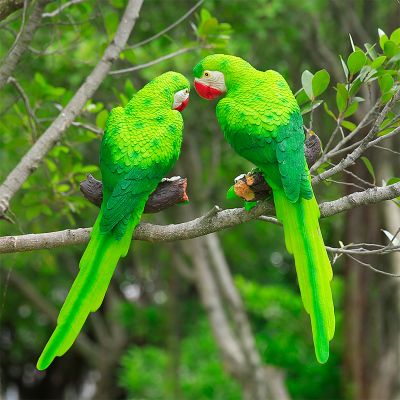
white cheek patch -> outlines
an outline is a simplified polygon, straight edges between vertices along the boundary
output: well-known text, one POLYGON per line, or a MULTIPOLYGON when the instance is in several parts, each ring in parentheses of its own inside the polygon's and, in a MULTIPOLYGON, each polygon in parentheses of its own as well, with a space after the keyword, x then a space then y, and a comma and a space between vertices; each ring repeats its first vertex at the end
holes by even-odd
POLYGON ((189 97, 189 93, 186 88, 175 93, 174 98, 173 106, 172 108, 174 109, 178 107, 189 97))
POLYGON ((209 71, 210 75, 211 76, 202 78, 202 81, 206 84, 222 92, 226 92, 227 90, 225 83, 225 79, 223 73, 219 71, 209 71))

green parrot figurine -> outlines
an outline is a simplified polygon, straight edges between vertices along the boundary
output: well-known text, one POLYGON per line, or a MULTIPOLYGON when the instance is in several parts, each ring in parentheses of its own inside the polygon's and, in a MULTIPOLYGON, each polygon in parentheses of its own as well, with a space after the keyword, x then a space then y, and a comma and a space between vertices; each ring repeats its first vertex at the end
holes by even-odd
POLYGON ((39 370, 47 369, 56 356, 62 356, 73 344, 90 312, 95 312, 101 305, 118 261, 122 257, 126 256, 130 246, 134 230, 139 222, 149 195, 154 191, 161 180, 171 169, 179 157, 182 140, 183 120, 180 113, 188 104, 190 84, 183 75, 173 72, 167 72, 157 77, 137 92, 125 107, 117 107, 112 110, 107 120, 100 153, 100 166, 103 184, 103 200, 99 214, 94 225, 89 243, 80 261, 80 269, 60 312, 57 322, 57 326, 38 360, 37 366, 39 370))
POLYGON ((272 188, 277 217, 283 224, 287 250, 294 255, 296 270, 302 298, 305 309, 310 316, 316 356, 319 363, 325 363, 329 357, 329 342, 333 338, 335 327, 334 309, 330 284, 332 277, 332 268, 324 244, 319 225, 319 209, 311 185, 309 171, 305 159, 303 146, 305 137, 303 129, 303 122, 299 107, 285 79, 277 72, 272 70, 260 71, 239 57, 220 54, 214 54, 206 57, 194 67, 195 89, 201 97, 209 100, 224 96, 216 105, 216 116, 226 139, 237 153, 255 164, 262 172, 268 184, 272 188))

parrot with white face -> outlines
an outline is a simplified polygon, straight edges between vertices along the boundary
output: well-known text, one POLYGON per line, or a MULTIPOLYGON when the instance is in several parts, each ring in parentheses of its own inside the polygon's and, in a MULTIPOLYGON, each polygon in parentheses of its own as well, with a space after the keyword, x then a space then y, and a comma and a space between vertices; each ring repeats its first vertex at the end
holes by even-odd
POLYGON ((90 313, 96 311, 102 303, 119 258, 125 257, 130 247, 134 230, 140 221, 147 199, 162 179, 173 167, 179 156, 182 142, 183 120, 180 112, 188 105, 190 84, 184 76, 175 72, 167 72, 155 78, 135 94, 125 107, 117 107, 112 110, 107 120, 100 153, 100 166, 103 184, 103 199, 100 211, 93 228, 89 243, 81 259, 79 272, 70 290, 58 317, 57 326, 38 360, 37 366, 39 370, 47 369, 56 356, 61 356, 72 346, 90 313))
POLYGON ((330 284, 332 277, 332 270, 319 226, 319 208, 313 192, 303 147, 305 138, 301 113, 295 98, 286 81, 278 72, 272 70, 260 71, 241 58, 222 54, 214 54, 206 57, 194 67, 194 82, 196 90, 201 97, 210 100, 222 97, 218 102, 216 108, 217 119, 228 142, 238 154, 255 164, 262 172, 266 181, 272 189, 277 218, 283 223, 286 249, 294 255, 295 265, 303 303, 306 311, 310 315, 314 344, 317 360, 323 364, 329 359, 329 342, 334 337, 335 323, 334 309, 330 284))

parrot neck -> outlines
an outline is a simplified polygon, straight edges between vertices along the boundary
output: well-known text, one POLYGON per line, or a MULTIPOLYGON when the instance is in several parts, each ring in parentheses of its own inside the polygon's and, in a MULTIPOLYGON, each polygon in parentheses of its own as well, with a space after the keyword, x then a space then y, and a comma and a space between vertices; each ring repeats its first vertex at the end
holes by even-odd
POLYGON ((160 90, 152 87, 148 84, 141 90, 135 94, 125 107, 125 112, 128 114, 137 114, 138 112, 152 114, 157 111, 161 110, 165 110, 172 109, 171 93, 168 89, 160 90))
POLYGON ((265 79, 263 72, 257 70, 251 66, 248 66, 251 68, 238 68, 228 75, 226 81, 227 91, 227 95, 234 95, 245 94, 253 91, 257 92, 261 81, 264 81, 265 79))

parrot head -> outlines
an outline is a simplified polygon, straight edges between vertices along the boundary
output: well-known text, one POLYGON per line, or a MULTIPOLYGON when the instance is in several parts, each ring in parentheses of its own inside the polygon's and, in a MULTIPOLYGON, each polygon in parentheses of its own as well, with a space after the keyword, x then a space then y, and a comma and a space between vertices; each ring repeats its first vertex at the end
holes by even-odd
POLYGON ((181 74, 173 71, 169 71, 158 76, 145 86, 145 91, 150 93, 153 97, 155 92, 164 106, 170 103, 172 110, 182 111, 187 105, 189 101, 190 84, 188 80, 181 74))
POLYGON ((173 109, 181 112, 185 109, 189 101, 189 88, 185 88, 187 89, 182 89, 174 93, 173 109))
POLYGON ((206 57, 196 65, 193 71, 195 77, 194 82, 195 88, 198 94, 205 99, 210 100, 217 98, 227 93, 230 87, 234 85, 234 81, 239 76, 240 78, 240 71, 244 69, 253 68, 245 61, 238 57, 221 54, 215 54, 206 57))

